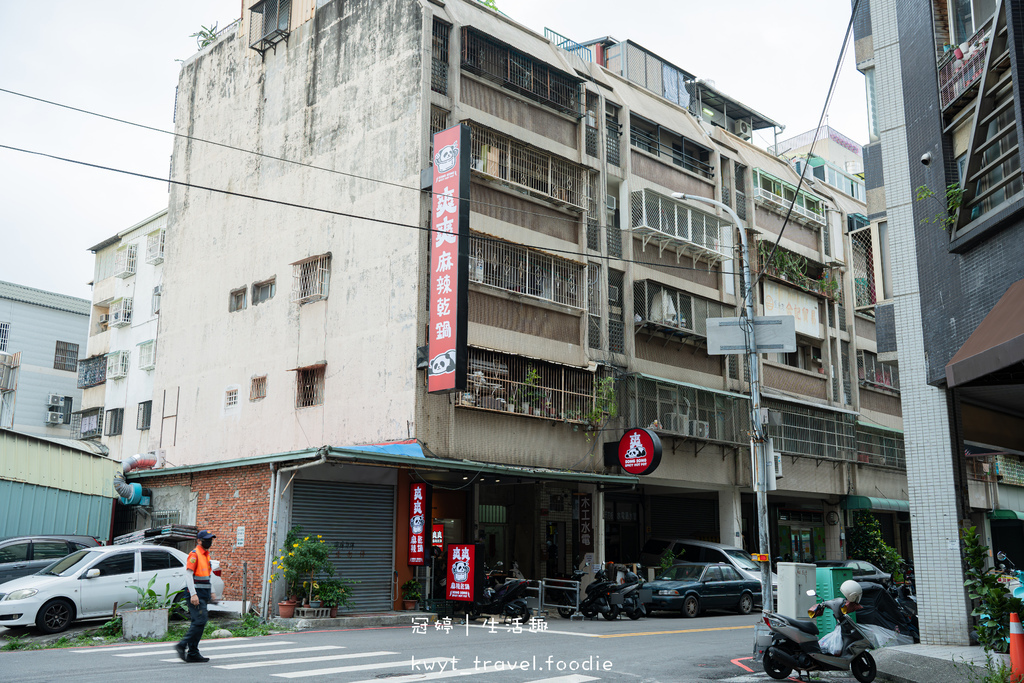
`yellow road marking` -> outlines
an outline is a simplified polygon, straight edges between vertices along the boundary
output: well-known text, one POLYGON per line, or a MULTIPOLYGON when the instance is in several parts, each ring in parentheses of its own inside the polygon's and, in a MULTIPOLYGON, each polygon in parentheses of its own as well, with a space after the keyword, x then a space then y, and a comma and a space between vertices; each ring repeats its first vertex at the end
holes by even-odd
POLYGON ((754 625, 746 626, 720 627, 691 629, 664 631, 647 632, 616 634, 600 635, 595 637, 602 638, 615 638, 640 636, 687 633, 717 631, 730 630, 751 629, 754 625))

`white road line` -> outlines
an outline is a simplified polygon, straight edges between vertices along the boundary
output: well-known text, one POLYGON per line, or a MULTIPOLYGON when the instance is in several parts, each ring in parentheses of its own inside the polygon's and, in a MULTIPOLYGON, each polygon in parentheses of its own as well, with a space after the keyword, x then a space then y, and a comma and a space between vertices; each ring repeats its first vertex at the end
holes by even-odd
MULTIPOLYGON (((342 646, 311 646, 299 648, 288 648, 262 651, 257 653, 249 652, 218 654, 214 654, 210 658, 217 661, 230 658, 249 657, 276 654, 286 654, 327 650, 346 649, 342 646)), ((170 659, 164 659, 159 661, 168 662, 180 661, 178 657, 170 659)))
MULTIPOLYGON (((501 671, 508 671, 508 669, 500 669, 492 665, 489 666, 476 668, 450 669, 444 671, 422 672, 415 672, 401 678, 412 681, 432 680, 473 675, 479 675, 501 671)), ((356 683, 379 683, 379 678, 353 682, 356 683)), ((417 660, 418 664, 430 660, 417 660)), ((452 658, 445 658, 449 663, 452 658)))
MULTIPOLYGON (((201 651, 216 651, 232 649, 251 648, 265 647, 268 644, 264 642, 251 642, 246 644, 234 645, 201 645, 201 651)), ((122 657, 137 657, 154 655, 177 654, 174 649, 155 652, 151 651, 139 653, 123 654, 116 654, 113 656, 122 657)), ((275 641, 273 645, 291 645, 295 642, 289 641, 275 641)))
MULTIPOLYGON (((129 646, 103 647, 96 647, 80 650, 74 650, 70 652, 74 653, 103 652, 110 653, 115 651, 120 652, 136 650, 145 650, 167 647, 169 643, 165 642, 152 644, 129 646)), ((216 642, 239 642, 248 641, 248 638, 224 638, 216 642)))
MULTIPOLYGON (((565 635, 583 637, 600 637, 604 634, 597 634, 574 632, 568 632, 564 631, 547 629, 542 631, 538 630, 537 633, 565 635)), ((494 627, 498 631, 503 631, 511 632, 513 628, 506 626, 498 625, 494 627)), ((470 626, 474 628, 489 629, 493 628, 489 625, 483 625, 471 624, 470 626)), ((530 632, 528 626, 524 626, 522 630, 524 634, 530 632)), ((459 627, 465 628, 465 624, 461 625, 453 625, 453 630, 459 627)))
MULTIPOLYGON (((400 653, 392 651, 376 651, 372 652, 351 653, 347 654, 275 660, 226 665, 214 665, 214 668, 233 670, 234 669, 256 668, 268 666, 282 665, 301 664, 317 662, 370 657, 396 655, 400 653)), ((378 683, 378 679, 374 679, 374 683, 378 683)))
MULTIPOLYGON (((320 669, 275 674, 271 676, 286 678, 298 678, 356 671, 389 668, 409 667, 412 672, 413 660, 410 658, 397 661, 389 662, 320 669)), ((451 657, 437 657, 433 658, 415 660, 416 663, 426 664, 434 662, 451 662, 451 657)))
POLYGON ((533 683, 584 683, 591 681, 600 680, 599 678, 578 674, 570 674, 570 675, 541 679, 530 682, 533 683))

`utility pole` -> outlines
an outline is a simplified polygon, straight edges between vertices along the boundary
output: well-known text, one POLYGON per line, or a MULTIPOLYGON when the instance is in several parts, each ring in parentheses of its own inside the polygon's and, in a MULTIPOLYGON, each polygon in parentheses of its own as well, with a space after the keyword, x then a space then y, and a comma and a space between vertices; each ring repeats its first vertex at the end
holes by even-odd
POLYGON ((741 247, 739 259, 743 275, 745 314, 746 322, 743 326, 746 352, 750 374, 751 412, 752 427, 751 446, 753 469, 753 483, 757 498, 759 539, 759 553, 761 557, 762 609, 769 611, 773 610, 773 589, 771 579, 770 549, 768 519, 767 491, 772 475, 768 471, 768 464, 766 456, 766 440, 761 421, 761 404, 759 366, 755 340, 753 289, 751 276, 747 258, 748 250, 746 229, 733 209, 720 201, 682 193, 673 193, 672 198, 706 203, 720 208, 726 212, 735 224, 740 234, 741 247))

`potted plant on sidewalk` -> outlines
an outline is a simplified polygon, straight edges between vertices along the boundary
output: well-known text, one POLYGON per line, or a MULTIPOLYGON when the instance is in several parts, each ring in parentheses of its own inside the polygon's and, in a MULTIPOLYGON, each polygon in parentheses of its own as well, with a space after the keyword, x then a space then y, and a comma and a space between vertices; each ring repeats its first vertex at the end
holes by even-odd
POLYGON ((274 571, 269 580, 271 582, 283 578, 286 582, 289 599, 278 603, 280 617, 291 618, 298 603, 298 596, 307 601, 312 600, 316 592, 318 579, 333 576, 334 569, 329 557, 330 547, 320 535, 306 535, 299 525, 289 531, 286 537, 284 547, 279 550, 278 557, 271 563, 274 571))
POLYGON ((416 609, 417 603, 422 598, 420 583, 414 579, 410 579, 401 586, 403 601, 403 609, 408 610, 412 610, 416 609))
POLYGON ((162 638, 167 634, 169 610, 175 605, 177 596, 171 593, 170 584, 166 584, 164 592, 162 596, 153 589, 156 578, 155 574, 150 580, 146 588, 142 588, 138 586, 128 586, 138 593, 138 598, 135 602, 135 609, 121 611, 123 634, 125 639, 146 638, 162 638))
POLYGON ((337 615, 339 607, 348 607, 351 603, 351 593, 350 582, 343 579, 324 579, 319 582, 319 596, 323 607, 331 608, 330 617, 334 619, 337 615))

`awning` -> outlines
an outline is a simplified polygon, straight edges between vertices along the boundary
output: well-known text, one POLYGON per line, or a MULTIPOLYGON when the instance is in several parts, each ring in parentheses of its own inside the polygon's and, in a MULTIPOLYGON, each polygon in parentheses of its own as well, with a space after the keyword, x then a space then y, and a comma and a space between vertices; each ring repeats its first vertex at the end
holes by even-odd
POLYGON ((1024 512, 1005 509, 991 510, 987 515, 990 520, 1024 520, 1024 512))
POLYGON ((948 387, 960 386, 1014 364, 1024 362, 1024 279, 1013 283, 948 363, 945 369, 948 387))
POLYGON ((869 510, 905 512, 909 512, 909 501, 877 497, 859 496, 848 496, 841 502, 841 508, 848 510, 864 509, 869 510))

